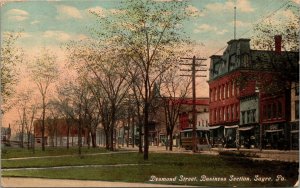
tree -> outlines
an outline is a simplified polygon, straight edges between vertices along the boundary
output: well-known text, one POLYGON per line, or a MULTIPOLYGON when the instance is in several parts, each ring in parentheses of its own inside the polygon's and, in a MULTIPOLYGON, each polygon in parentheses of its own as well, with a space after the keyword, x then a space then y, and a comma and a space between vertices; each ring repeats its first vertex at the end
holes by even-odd
POLYGON ((13 104, 8 104, 9 97, 10 98, 11 98, 14 92, 14 85, 17 83, 18 79, 17 74, 18 76, 17 65, 22 63, 23 61, 23 52, 21 48, 16 47, 16 43, 17 39, 21 36, 19 34, 9 33, 4 33, 3 36, 3 40, 1 46, 1 56, 0 54, 1 60, 1 92, 2 104, 1 113, 3 113, 8 110, 11 106, 13 104))
POLYGON ((144 159, 148 160, 148 153, 149 145, 148 141, 149 131, 148 127, 151 99, 152 101, 151 94, 154 84, 158 77, 166 71, 170 66, 174 57, 173 49, 175 49, 177 44, 183 42, 185 38, 184 37, 181 26, 182 22, 187 18, 186 3, 180 1, 162 2, 158 2, 150 0, 131 0, 127 1, 124 1, 117 14, 104 18, 96 12, 93 12, 99 19, 101 31, 97 28, 94 29, 100 38, 111 46, 117 46, 124 55, 124 59, 130 59, 126 63, 131 64, 130 68, 135 67, 139 69, 141 81, 141 88, 138 90, 142 91, 143 104, 144 138, 144 159))
POLYGON ((76 69, 79 76, 80 77, 85 80, 85 84, 86 83, 96 99, 98 108, 98 112, 102 113, 102 123, 103 123, 105 132, 109 131, 110 141, 110 150, 114 150, 113 140, 114 138, 114 130, 118 116, 119 111, 123 100, 126 95, 130 85, 126 80, 127 73, 127 69, 124 65, 122 61, 122 57, 118 50, 114 48, 107 49, 103 47, 103 46, 91 41, 86 41, 79 43, 70 43, 67 49, 68 49, 70 56, 71 61, 70 64, 76 69))
POLYGON ((42 125, 41 129, 42 135, 42 150, 45 151, 45 120, 46 116, 47 100, 49 88, 50 85, 57 79, 58 75, 58 67, 56 63, 56 56, 50 53, 47 49, 43 49, 43 50, 40 56, 36 57, 34 63, 30 65, 29 69, 31 70, 31 75, 32 79, 36 85, 40 94, 41 94, 42 100, 42 125))
POLYGON ((28 90, 23 91, 19 92, 16 96, 16 102, 18 110, 19 117, 19 121, 21 125, 21 135, 20 133, 21 141, 21 146, 23 149, 24 145, 24 134, 28 135, 27 136, 27 146, 28 150, 30 148, 30 144, 32 140, 31 136, 33 135, 33 124, 34 120, 36 117, 37 109, 38 107, 35 101, 33 100, 34 96, 33 90, 28 89, 28 90))
MULTIPOLYGON (((299 67, 298 60, 299 62, 299 54, 298 56, 299 48, 299 32, 300 24, 299 7, 290 3, 286 5, 284 11, 286 15, 281 17, 275 21, 272 21, 277 18, 273 16, 257 24, 254 29, 253 44, 254 49, 266 50, 268 51, 258 58, 253 60, 254 65, 253 69, 260 71, 270 71, 274 73, 272 77, 272 82, 266 82, 264 76, 260 75, 261 79, 261 89, 263 89, 268 93, 274 93, 279 92, 286 89, 289 90, 290 88, 291 82, 299 82, 299 75, 298 71, 299 67), (274 37, 277 35, 282 36, 282 42, 280 47, 285 51, 279 52, 274 51, 275 46, 274 37)), ((257 80, 258 76, 252 79, 257 80)))
POLYGON ((182 109, 182 105, 185 100, 186 97, 189 93, 189 91, 191 83, 191 78, 182 78, 178 73, 178 71, 174 70, 171 69, 164 76, 163 79, 161 86, 163 92, 162 97, 163 102, 163 106, 165 113, 165 121, 167 136, 167 142, 169 139, 169 150, 172 151, 173 143, 173 131, 176 124, 177 124, 179 115, 182 109))

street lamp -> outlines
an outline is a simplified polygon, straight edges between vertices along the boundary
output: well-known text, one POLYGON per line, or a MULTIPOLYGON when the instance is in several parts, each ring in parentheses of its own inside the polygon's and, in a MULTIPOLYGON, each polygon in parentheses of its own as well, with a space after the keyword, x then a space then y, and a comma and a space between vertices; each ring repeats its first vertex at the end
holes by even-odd
POLYGON ((262 125, 260 121, 261 118, 260 113, 260 90, 258 86, 257 81, 256 83, 255 92, 258 93, 258 104, 257 108, 258 112, 258 122, 260 129, 260 145, 259 143, 260 147, 260 151, 262 151, 262 125))

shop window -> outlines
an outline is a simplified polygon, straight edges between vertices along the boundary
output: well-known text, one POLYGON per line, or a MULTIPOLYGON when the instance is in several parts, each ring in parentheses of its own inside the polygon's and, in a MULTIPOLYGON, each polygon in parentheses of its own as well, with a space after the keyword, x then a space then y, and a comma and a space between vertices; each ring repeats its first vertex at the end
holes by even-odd
POLYGON ((297 101, 299 100, 295 101, 295 119, 299 119, 299 101, 297 101))

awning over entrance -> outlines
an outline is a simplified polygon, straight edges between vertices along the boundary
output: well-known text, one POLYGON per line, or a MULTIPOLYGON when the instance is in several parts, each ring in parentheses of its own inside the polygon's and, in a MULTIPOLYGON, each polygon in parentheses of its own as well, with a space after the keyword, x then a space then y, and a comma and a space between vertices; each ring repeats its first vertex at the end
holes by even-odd
POLYGON ((210 130, 219 128, 221 126, 212 126, 208 128, 210 129, 210 130))
POLYGON ((225 129, 236 128, 238 128, 238 125, 234 125, 230 126, 224 126, 225 129))
POLYGON ((246 131, 250 130, 254 128, 255 127, 252 126, 248 127, 239 127, 238 130, 241 131, 246 131))
POLYGON ((279 132, 283 131, 283 129, 280 129, 276 130, 266 130, 265 132, 273 133, 274 132, 279 132))

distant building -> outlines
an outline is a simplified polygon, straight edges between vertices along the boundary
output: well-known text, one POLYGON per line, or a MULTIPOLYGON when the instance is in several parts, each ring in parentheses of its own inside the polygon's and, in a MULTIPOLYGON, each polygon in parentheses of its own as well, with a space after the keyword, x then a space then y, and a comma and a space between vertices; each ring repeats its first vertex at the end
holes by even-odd
MULTIPOLYGON (((71 120, 61 119, 47 119, 49 120, 45 120, 45 132, 44 136, 45 140, 45 145, 52 146, 66 146, 67 144, 68 130, 68 123, 70 128, 69 131, 69 142, 70 146, 77 145, 78 145, 78 127, 77 123, 71 120)), ((35 144, 37 145, 41 145, 42 143, 42 122, 41 120, 37 120, 35 121, 34 122, 34 126, 35 144)), ((82 134, 82 143, 86 143, 87 134, 86 136, 87 132, 83 127, 82 134)))

